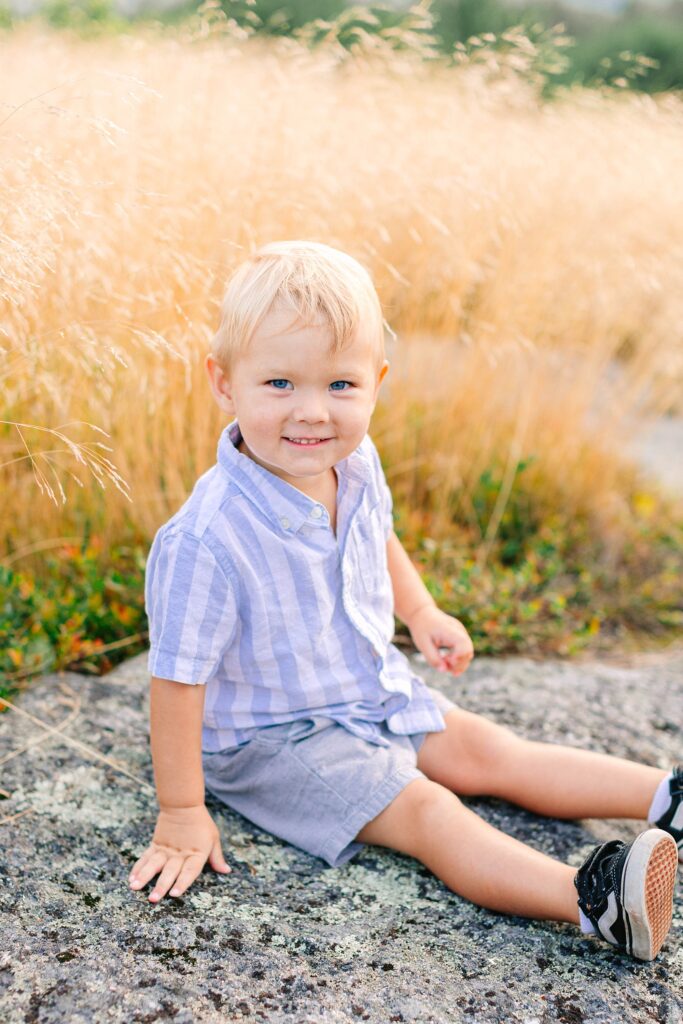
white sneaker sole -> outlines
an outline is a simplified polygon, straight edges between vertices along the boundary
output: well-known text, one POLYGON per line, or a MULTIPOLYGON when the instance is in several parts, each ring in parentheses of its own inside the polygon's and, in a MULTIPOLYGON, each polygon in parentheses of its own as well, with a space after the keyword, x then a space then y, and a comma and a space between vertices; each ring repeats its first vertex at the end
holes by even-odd
POLYGON ((622 876, 621 897, 631 934, 630 939, 631 953, 637 959, 647 961, 655 958, 664 942, 671 926, 678 857, 677 845, 670 834, 654 827, 637 836, 629 852, 622 876))

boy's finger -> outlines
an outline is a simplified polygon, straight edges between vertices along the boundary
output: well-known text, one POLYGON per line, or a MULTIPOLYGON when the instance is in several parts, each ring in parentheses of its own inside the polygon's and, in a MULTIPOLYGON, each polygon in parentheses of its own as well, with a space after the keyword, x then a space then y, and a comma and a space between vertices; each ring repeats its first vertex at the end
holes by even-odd
POLYGON ((456 659, 455 651, 455 647, 447 647, 442 645, 437 648, 437 661, 435 667, 444 672, 452 670, 453 664, 456 659))
POLYGON ((467 667, 473 655, 468 652, 451 648, 441 656, 441 662, 447 670, 454 671, 461 668, 467 667))
POLYGON ((130 882, 132 888, 137 889, 143 888, 147 882, 162 870, 167 860, 166 854, 160 851, 155 851, 149 854, 142 868, 135 873, 135 879, 130 882))
POLYGON ((472 654, 473 652, 473 646, 468 637, 457 637, 449 647, 440 647, 439 649, 444 655, 457 658, 472 654))
POLYGON ((447 672, 453 675, 459 675, 469 666, 469 662, 453 661, 444 665, 443 671, 447 672))
POLYGON ((171 888, 169 895, 175 897, 179 897, 186 891, 199 875, 206 860, 199 853, 188 857, 185 861, 181 870, 171 888))
POLYGON ((140 877, 142 873, 146 870, 151 858, 158 856, 160 851, 155 846, 150 845, 144 852, 132 868, 129 875, 129 881, 133 879, 133 877, 140 877))
POLYGON ((429 637, 423 641, 422 652, 428 664, 434 668, 438 668, 444 664, 444 658, 441 652, 443 650, 450 650, 450 648, 441 648, 433 641, 429 637))
POLYGON ((134 865, 129 874, 128 878, 129 882, 135 878, 140 876, 141 871, 143 870, 149 858, 149 851, 145 851, 145 852, 134 865))
POLYGON ((447 657, 461 657, 473 653, 473 646, 468 636, 457 636, 451 645, 447 647, 443 646, 438 649, 447 657))
POLYGON ((149 898, 150 902, 158 902, 168 891, 173 885, 178 875, 182 865, 182 860, 178 857, 173 857, 168 860, 159 877, 149 898))
POLYGON ((227 863, 224 858, 219 840, 217 840, 212 848, 209 857, 209 863, 212 868, 217 871, 226 874, 231 872, 231 868, 227 863))
POLYGON ((471 662, 471 656, 464 656, 454 660, 451 666, 451 671, 457 675, 462 674, 469 666, 471 662))
POLYGON ((455 660, 459 660, 468 661, 472 659, 474 655, 474 650, 470 647, 462 649, 458 649, 454 651, 453 656, 455 660))

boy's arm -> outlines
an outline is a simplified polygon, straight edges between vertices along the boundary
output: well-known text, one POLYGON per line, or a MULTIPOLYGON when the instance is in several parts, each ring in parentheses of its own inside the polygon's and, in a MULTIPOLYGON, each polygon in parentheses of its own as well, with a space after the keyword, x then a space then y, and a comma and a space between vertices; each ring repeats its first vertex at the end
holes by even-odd
POLYGON ((206 686, 185 684, 152 676, 150 692, 150 741, 157 794, 160 810, 204 805, 204 781, 201 754, 201 735, 206 686))
POLYGON ((391 579, 394 596, 394 612, 408 627, 415 645, 432 667, 458 675, 465 671, 474 654, 472 642, 463 624, 457 619, 441 611, 427 589, 396 534, 393 530, 387 543, 388 569, 391 579))
POLYGON ((387 543, 387 552, 388 568, 391 579, 394 598, 394 608, 396 616, 410 628, 412 620, 417 612, 428 606, 436 607, 436 604, 423 582, 418 571, 413 564, 395 532, 393 530, 387 543))
POLYGON ((204 804, 204 782, 201 755, 201 732, 205 692, 205 684, 190 685, 152 676, 150 695, 150 736, 155 779, 159 804, 159 813, 152 841, 133 867, 128 881, 132 889, 140 889, 155 876, 160 875, 148 900, 155 903, 169 892, 173 896, 181 896, 200 873, 207 860, 214 869, 222 873, 231 871, 222 854, 220 835, 204 804))

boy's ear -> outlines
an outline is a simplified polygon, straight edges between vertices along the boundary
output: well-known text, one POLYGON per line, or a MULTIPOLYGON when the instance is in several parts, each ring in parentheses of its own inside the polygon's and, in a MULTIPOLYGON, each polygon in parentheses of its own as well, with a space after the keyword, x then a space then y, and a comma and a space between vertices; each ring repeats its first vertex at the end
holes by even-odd
POLYGON ((378 376, 376 388, 378 392, 383 379, 388 371, 390 366, 389 361, 385 360, 381 368, 378 376))
POLYGON ((235 415, 231 384, 224 372, 210 352, 206 357, 205 364, 211 388, 214 398, 221 409, 231 415, 235 415))

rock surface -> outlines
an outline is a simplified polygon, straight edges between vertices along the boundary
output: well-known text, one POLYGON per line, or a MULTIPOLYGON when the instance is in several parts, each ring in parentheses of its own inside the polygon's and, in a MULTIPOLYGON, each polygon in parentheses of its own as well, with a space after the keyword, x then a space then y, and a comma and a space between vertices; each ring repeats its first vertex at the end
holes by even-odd
MULTIPOLYGON (((208 798, 233 874, 223 878, 207 867, 183 898, 150 905, 147 894, 129 891, 126 875, 151 838, 156 812, 148 738, 146 662, 141 655, 100 680, 69 674, 43 678, 17 700, 18 707, 61 731, 55 735, 13 709, 0 716, 1 785, 8 797, 0 802, 2 858, 0 866, 0 1019, 6 1024, 201 1022, 253 1021, 339 1024, 350 1022, 565 1024, 681 1023, 683 1019, 683 910, 679 884, 673 929, 658 959, 650 965, 629 960, 570 926, 495 915, 461 900, 412 858, 371 846, 338 870, 266 834, 208 798), (62 735, 82 742, 120 765, 129 775, 63 740, 62 735)), ((444 677, 419 666, 420 674, 466 708, 486 714, 532 738, 582 745, 665 767, 682 758, 683 652, 613 664, 477 660, 463 678, 444 677)), ((644 826, 638 822, 561 822, 538 817, 499 801, 474 800, 469 803, 490 822, 554 856, 577 866, 597 839, 632 836, 644 826)))

